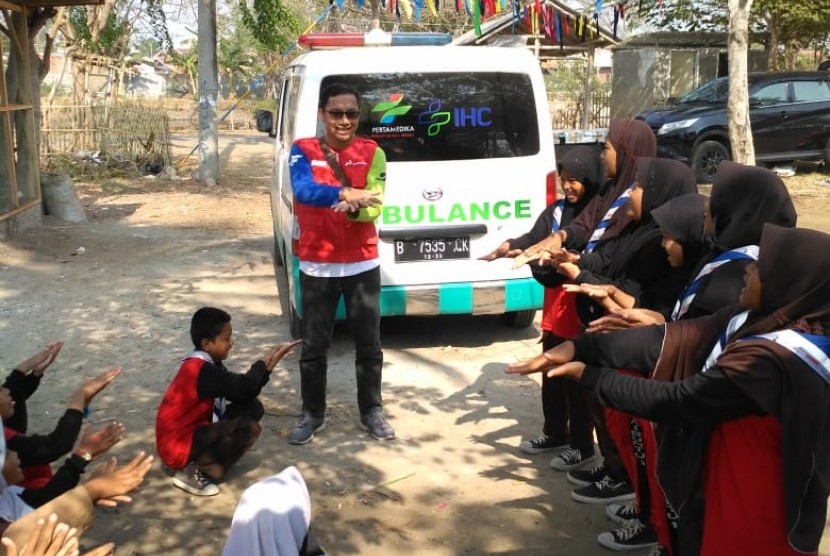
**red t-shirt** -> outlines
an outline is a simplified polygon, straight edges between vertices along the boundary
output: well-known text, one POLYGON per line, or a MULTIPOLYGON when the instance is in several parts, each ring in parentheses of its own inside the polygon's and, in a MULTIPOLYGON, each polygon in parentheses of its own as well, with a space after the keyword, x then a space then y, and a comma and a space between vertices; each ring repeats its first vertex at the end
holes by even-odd
POLYGON ((566 292, 562 286, 544 289, 542 321, 542 329, 562 338, 569 339, 575 338, 581 334, 582 330, 576 309, 575 298, 576 294, 566 292))
POLYGON ((783 463, 781 447, 782 424, 774 417, 751 416, 725 422, 716 428, 710 440, 704 470, 704 483, 706 506, 701 556, 734 556, 738 555, 769 556, 804 555, 788 545, 783 480, 783 463))

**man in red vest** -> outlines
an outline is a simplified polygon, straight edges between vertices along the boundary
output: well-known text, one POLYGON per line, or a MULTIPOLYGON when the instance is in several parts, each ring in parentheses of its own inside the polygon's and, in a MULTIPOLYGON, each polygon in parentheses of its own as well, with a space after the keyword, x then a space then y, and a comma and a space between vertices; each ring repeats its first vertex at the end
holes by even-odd
POLYGON ((295 209, 294 252, 299 259, 303 345, 300 359, 302 410, 297 426, 288 436, 291 444, 304 444, 325 427, 327 356, 339 298, 343 295, 350 329, 355 343, 356 357, 356 375, 361 428, 380 440, 394 439, 395 432, 383 416, 381 390, 382 360, 379 325, 380 272, 377 246, 378 238, 374 222, 380 214, 385 183, 386 156, 374 141, 355 136, 360 116, 358 92, 349 86, 335 83, 323 88, 319 98, 318 117, 325 127, 324 137, 299 139, 293 145, 289 162, 295 209))

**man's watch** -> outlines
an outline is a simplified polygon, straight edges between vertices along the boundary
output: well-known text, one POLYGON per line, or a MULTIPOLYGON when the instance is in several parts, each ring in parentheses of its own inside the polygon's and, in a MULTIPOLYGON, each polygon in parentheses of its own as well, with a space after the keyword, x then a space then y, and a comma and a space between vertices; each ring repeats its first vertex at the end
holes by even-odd
POLYGON ((85 451, 80 451, 75 455, 77 455, 83 459, 88 463, 92 461, 93 457, 92 456, 89 452, 85 451))

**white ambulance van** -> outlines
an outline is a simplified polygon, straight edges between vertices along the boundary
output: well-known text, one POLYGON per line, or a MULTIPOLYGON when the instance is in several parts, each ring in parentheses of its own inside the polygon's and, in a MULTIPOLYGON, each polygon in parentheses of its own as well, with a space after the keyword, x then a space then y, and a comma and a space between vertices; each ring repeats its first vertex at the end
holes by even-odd
MULTIPOLYGON (((293 197, 288 166, 289 153, 294 139, 323 134, 316 115, 320 89, 335 81, 353 86, 361 93, 361 115, 357 134, 374 139, 386 153, 388 164, 383 214, 377 222, 382 286, 380 303, 382 316, 468 314, 502 314, 510 326, 529 326, 542 302, 542 289, 525 268, 514 270, 509 259, 487 262, 476 260, 506 240, 529 231, 539 213, 555 196, 556 181, 554 148, 546 94, 538 59, 525 49, 460 46, 365 46, 332 48, 334 40, 363 40, 363 36, 336 35, 301 36, 300 43, 315 47, 293 60, 285 71, 275 129, 271 130, 275 140, 271 205, 274 223, 276 272, 285 272, 292 335, 299 336, 303 311, 300 303, 298 262, 291 248, 294 225, 293 197)), ((406 43, 409 34, 372 34, 388 44, 406 43)), ((346 316, 341 302, 338 318, 346 316)))

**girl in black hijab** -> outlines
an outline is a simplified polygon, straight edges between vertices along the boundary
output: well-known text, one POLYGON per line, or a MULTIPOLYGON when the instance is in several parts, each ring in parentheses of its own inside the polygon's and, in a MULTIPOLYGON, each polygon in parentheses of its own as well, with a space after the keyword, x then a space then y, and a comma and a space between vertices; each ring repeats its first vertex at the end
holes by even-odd
POLYGON ((608 179, 599 192, 570 224, 550 234, 542 240, 527 248, 520 262, 524 264, 537 259, 544 264, 554 258, 563 245, 569 249, 591 252, 603 242, 612 239, 621 233, 631 221, 624 207, 635 181, 637 169, 636 162, 639 157, 656 157, 656 139, 652 130, 644 121, 628 119, 612 119, 604 145, 602 156, 608 179))
MULTIPOLYGON (((508 240, 480 259, 490 261, 504 257, 514 257, 530 246, 571 222, 595 196, 600 185, 603 173, 598 153, 592 147, 580 146, 568 151, 558 165, 564 197, 549 206, 541 213, 532 229, 520 237, 508 240)), ((542 435, 523 441, 519 448, 526 453, 537 454, 560 449, 575 450, 580 463, 594 459, 592 422, 582 396, 582 389, 566 380, 544 378, 541 391, 544 420, 542 435)), ((550 349, 567 339, 576 337, 582 331, 574 309, 573 295, 565 293, 562 288, 564 278, 549 267, 531 266, 534 277, 545 287, 542 317, 542 338, 543 350, 550 349)))
MULTIPOLYGON (((641 158, 637 160, 638 176, 637 184, 631 194, 628 211, 631 223, 624 233, 592 253, 569 256, 570 261, 559 265, 559 271, 578 284, 599 285, 608 285, 606 301, 623 307, 641 306, 663 313, 668 313, 687 276, 680 275, 681 269, 673 270, 669 264, 661 245, 662 237, 658 224, 652 219, 651 212, 678 196, 697 193, 696 181, 692 172, 685 164, 673 160, 650 158, 641 158)), ((591 291, 573 287, 569 289, 586 293, 591 291)), ((587 295, 583 300, 587 305, 592 305, 587 295)), ((584 322, 590 322, 594 318, 588 318, 584 322)))
POLYGON ((563 363, 549 374, 570 377, 593 389, 602 403, 656 421, 706 435, 702 445, 691 435, 683 442, 661 447, 658 473, 667 497, 681 516, 679 556, 742 554, 780 556, 816 553, 825 527, 830 468, 830 369, 830 236, 812 230, 788 229, 767 225, 763 231, 758 262, 748 265, 738 308, 729 308, 705 317, 668 324, 656 335, 660 359, 653 375, 664 380, 641 380, 606 371, 600 367, 625 365, 650 372, 642 365, 653 357, 656 326, 600 335, 585 335, 574 343, 568 342, 536 359, 511 366, 507 372, 521 374, 546 370, 563 363), (705 495, 705 506, 698 501, 705 495))
MULTIPOLYGON (((768 223, 788 228, 795 227, 797 219, 796 211, 785 185, 777 175, 767 169, 724 161, 719 167, 706 208, 707 232, 712 238, 712 245, 690 274, 691 278, 677 299, 669 317, 673 321, 712 314, 721 308, 735 304, 743 285, 744 268, 756 258, 763 226, 768 223)), ((594 332, 612 330, 666 322, 664 316, 638 309, 618 311, 591 323, 589 331, 594 332)))

